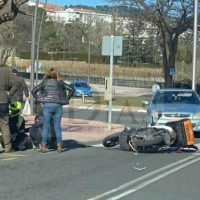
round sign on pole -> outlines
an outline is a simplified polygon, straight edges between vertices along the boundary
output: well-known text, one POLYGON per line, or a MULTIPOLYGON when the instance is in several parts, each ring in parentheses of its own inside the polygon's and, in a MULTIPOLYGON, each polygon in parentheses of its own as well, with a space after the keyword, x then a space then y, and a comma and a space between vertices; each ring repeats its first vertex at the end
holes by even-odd
POLYGON ((158 84, 154 84, 152 87, 152 91, 155 93, 159 88, 160 90, 160 86, 158 84))

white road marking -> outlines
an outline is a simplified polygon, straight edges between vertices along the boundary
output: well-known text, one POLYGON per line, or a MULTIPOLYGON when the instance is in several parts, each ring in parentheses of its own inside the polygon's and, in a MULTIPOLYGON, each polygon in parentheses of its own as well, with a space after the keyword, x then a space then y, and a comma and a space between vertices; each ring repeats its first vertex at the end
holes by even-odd
POLYGON ((116 200, 121 199, 121 198, 137 191, 147 186, 152 183, 157 181, 173 173, 194 163, 200 161, 200 157, 198 157, 194 159, 187 163, 185 163, 172 169, 161 174, 155 177, 140 184, 132 189, 129 190, 113 197, 108 199, 109 200, 116 200))
POLYGON ((81 109, 88 109, 88 107, 84 106, 81 106, 77 108, 81 109))
POLYGON ((131 181, 124 184, 118 187, 111 190, 89 199, 87 200, 96 200, 104 198, 109 195, 112 195, 113 193, 120 192, 120 191, 129 187, 135 184, 148 178, 152 178, 150 180, 146 181, 135 187, 131 190, 129 190, 117 196, 115 196, 109 200, 113 200, 118 199, 136 191, 150 184, 151 183, 156 181, 180 169, 200 160, 199 154, 197 153, 198 154, 193 154, 193 155, 189 157, 178 161, 170 164, 151 172, 131 181), (163 173, 155 177, 156 173, 157 174, 162 172, 163 173), (188 160, 188 163, 183 164, 181 163, 187 162, 188 160), (179 166, 175 168, 174 168, 177 164, 179 166), (169 171, 165 172, 164 173, 163 171, 167 170, 169 171), (174 167, 170 170, 167 169, 174 167), (154 176, 153 177, 153 178, 150 177, 154 176))
POLYGON ((17 159, 19 158, 5 158, 1 160, 8 161, 17 159))
POLYGON ((69 107, 69 105, 63 105, 62 107, 67 108, 65 107, 69 107))
POLYGON ((104 147, 103 144, 99 143, 101 144, 91 145, 93 147, 104 147))
MULTIPOLYGON (((103 144, 99 143, 101 144, 91 145, 93 147, 102 147, 100 148, 104 147, 103 144)), ((117 147, 119 147, 119 145, 114 146, 117 147)), ((111 148, 113 148, 112 146, 111 148)))
POLYGON ((0 157, 26 157, 30 155, 25 155, 12 153, 7 153, 9 154, 5 153, 1 153, 3 154, 0 154, 0 157))
POLYGON ((141 112, 146 113, 148 111, 144 110, 138 110, 138 112, 141 112))
MULTIPOLYGON (((122 111, 122 109, 113 108, 112 111, 122 111)), ((107 111, 110 109, 105 109, 107 111)))

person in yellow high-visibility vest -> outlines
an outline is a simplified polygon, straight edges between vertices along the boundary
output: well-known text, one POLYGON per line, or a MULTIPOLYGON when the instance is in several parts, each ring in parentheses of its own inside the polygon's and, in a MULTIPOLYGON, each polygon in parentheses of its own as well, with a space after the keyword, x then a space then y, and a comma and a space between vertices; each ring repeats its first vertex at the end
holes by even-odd
MULTIPOLYGON (((25 150, 25 144, 28 138, 28 136, 25 132, 25 122, 24 118, 20 114, 22 108, 22 104, 21 103, 16 101, 17 102, 12 102, 9 106, 9 112, 10 110, 9 117, 9 126, 11 134, 11 138, 12 148, 16 150, 25 150)), ((3 147, 4 145, 0 138, 0 143, 1 143, 3 147)))

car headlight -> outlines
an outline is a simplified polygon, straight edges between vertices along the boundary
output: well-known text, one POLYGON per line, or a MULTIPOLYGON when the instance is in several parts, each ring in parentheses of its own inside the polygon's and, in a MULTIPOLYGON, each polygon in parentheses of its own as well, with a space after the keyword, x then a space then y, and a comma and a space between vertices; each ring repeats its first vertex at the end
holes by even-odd
POLYGON ((82 91, 80 90, 76 90, 76 93, 82 94, 82 91))
POLYGON ((200 112, 197 112, 193 117, 192 119, 200 119, 200 112))
POLYGON ((158 112, 154 110, 151 111, 151 116, 154 118, 158 118, 158 112))

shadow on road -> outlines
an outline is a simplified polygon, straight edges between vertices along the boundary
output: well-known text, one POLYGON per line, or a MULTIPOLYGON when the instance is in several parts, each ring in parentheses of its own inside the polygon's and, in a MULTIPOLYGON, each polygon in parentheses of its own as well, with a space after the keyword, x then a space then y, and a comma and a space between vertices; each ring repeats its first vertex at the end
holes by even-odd
POLYGON ((90 147, 91 146, 81 143, 80 143, 75 140, 64 140, 63 143, 63 148, 66 148, 70 150, 71 149, 86 148, 90 147))
MULTIPOLYGON (((63 143, 63 149, 66 149, 68 151, 74 149, 82 148, 86 148, 91 147, 91 146, 81 143, 78 142, 78 141, 70 139, 71 140, 63 140, 62 145, 63 143)), ((32 141, 29 139, 25 145, 26 149, 27 150, 34 149, 33 146, 32 141)), ((54 150, 56 150, 57 149, 56 142, 55 145, 53 145, 51 149, 54 150)))

